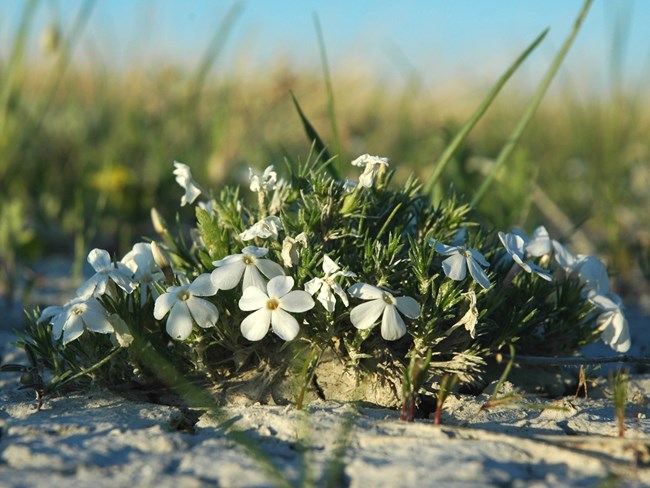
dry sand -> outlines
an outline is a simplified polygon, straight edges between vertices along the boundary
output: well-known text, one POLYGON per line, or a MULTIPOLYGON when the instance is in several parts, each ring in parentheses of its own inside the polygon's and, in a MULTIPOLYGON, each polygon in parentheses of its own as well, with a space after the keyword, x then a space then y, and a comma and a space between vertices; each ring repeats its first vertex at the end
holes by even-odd
MULTIPOLYGON (((650 486, 650 404, 650 376, 638 375, 631 381, 625 439, 618 438, 613 406, 602 389, 596 388, 591 398, 548 400, 528 397, 519 404, 479 411, 489 395, 451 397, 445 405, 442 426, 434 426, 429 419, 404 424, 396 411, 326 402, 311 403, 306 416, 291 406, 252 405, 227 408, 227 416, 237 419, 231 428, 241 430, 274 461, 287 479, 297 481, 304 465, 312 478, 322 482, 342 431, 347 432, 349 441, 344 458, 343 478, 333 485, 358 487, 471 486, 601 486, 650 486)), ((185 414, 176 406, 153 404, 101 390, 92 390, 46 400, 39 412, 32 392, 19 389, 17 374, 4 373, 0 378, 0 486, 50 486, 83 487, 124 486, 191 487, 195 486, 254 487, 273 486, 273 481, 247 452, 224 435, 224 430, 206 415, 200 416, 192 432, 172 430, 171 425, 185 414)), ((3 363, 25 361, 8 343, 12 335, 1 333, 3 363)))

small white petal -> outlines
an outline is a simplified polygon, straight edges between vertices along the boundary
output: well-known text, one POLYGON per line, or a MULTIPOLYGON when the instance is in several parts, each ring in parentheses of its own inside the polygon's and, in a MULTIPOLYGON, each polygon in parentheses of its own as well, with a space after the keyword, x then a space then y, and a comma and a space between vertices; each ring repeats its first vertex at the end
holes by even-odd
POLYGON ((306 283, 305 282, 304 288, 306 291, 312 295, 316 293, 320 289, 322 284, 323 284, 323 280, 320 278, 314 278, 306 283))
POLYGON ((569 252, 562 244, 557 241, 553 240, 552 245, 555 259, 562 268, 569 272, 571 272, 576 265, 577 259, 574 255, 569 252))
POLYGON ((112 262, 109 253, 105 250, 96 248, 91 250, 87 258, 88 263, 92 266, 95 271, 98 272, 105 270, 112 267, 112 262))
POLYGON ((299 325, 296 319, 286 312, 281 309, 276 309, 271 314, 271 324, 273 332, 285 341, 293 340, 299 332, 299 325))
POLYGON ((267 285, 267 290, 269 297, 282 297, 288 293, 292 288, 294 284, 293 278, 288 276, 276 276, 269 281, 267 285))
POLYGON ((330 286, 324 282, 323 285, 317 298, 317 299, 328 312, 332 313, 335 309, 335 297, 330 286))
POLYGON ((211 276, 212 282, 217 289, 224 290, 229 290, 235 288, 240 281, 244 272, 247 267, 241 258, 237 260, 233 260, 218 268, 212 271, 211 276))
POLYGON ((378 319, 383 312, 385 307, 388 305, 386 303, 382 298, 363 303, 353 308, 350 314, 350 319, 354 327, 364 330, 371 327, 378 319))
POLYGON ((171 310, 166 325, 166 330, 170 337, 179 340, 185 340, 191 334, 193 327, 193 321, 188 307, 186 303, 182 301, 178 301, 171 310))
POLYGON ((174 305, 177 300, 177 295, 174 291, 164 293, 157 298, 155 302, 154 309, 154 316, 157 320, 161 320, 174 305))
POLYGON ((80 298, 88 299, 92 296, 97 296, 101 295, 105 292, 108 279, 108 275, 97 273, 87 280, 87 281, 77 288, 76 293, 80 298))
POLYGON ((70 315, 63 328, 63 337, 62 341, 64 345, 76 339, 82 335, 84 330, 84 326, 83 321, 80 315, 70 315))
POLYGON ((420 314, 421 309, 420 305, 416 300, 411 297, 405 296, 401 297, 396 297, 396 306, 399 311, 406 316, 410 318, 417 318, 420 314))
POLYGON ((472 259, 468 259, 467 262, 469 269, 471 275, 476 282, 481 286, 486 289, 490 287, 490 282, 486 274, 482 268, 472 259))
POLYGON ((255 286, 250 286, 244 289, 243 294, 239 301, 239 308, 244 311, 251 311, 265 308, 269 298, 267 294, 255 286))
POLYGON ((465 279, 466 273, 467 262, 472 260, 467 260, 464 256, 459 253, 453 254, 442 262, 442 267, 444 272, 447 277, 453 280, 457 281, 461 281, 465 279))
POLYGON ((469 253, 470 252, 473 259, 484 267, 489 267, 489 263, 480 252, 475 249, 471 248, 468 248, 469 253))
POLYGON ((348 288, 348 294, 353 297, 362 299, 366 300, 383 299, 384 292, 378 288, 373 286, 366 283, 357 283, 348 288))
POLYGON ((331 286, 331 287, 335 293, 339 296, 344 305, 347 307, 349 306, 347 295, 340 285, 338 283, 334 282, 333 282, 331 286))
POLYGON ((280 302, 280 308, 290 312, 301 313, 311 309, 314 307, 314 302, 309 293, 301 290, 294 290, 281 297, 280 302))
POLYGON ((340 268, 337 263, 335 263, 326 253, 323 258, 323 271, 324 271, 326 275, 330 275, 334 273, 340 269, 340 268))
POLYGON ((526 253, 534 257, 539 257, 550 253, 552 249, 552 243, 548 232, 544 226, 540 226, 535 229, 532 239, 526 244, 526 253))
POLYGON ((245 255, 251 255, 255 257, 260 258, 264 257, 268 252, 268 249, 254 246, 247 246, 242 249, 242 254, 245 255))
POLYGON ((273 277, 284 275, 284 269, 278 264, 270 260, 266 259, 258 259, 255 265, 267 278, 275 278, 273 277))
POLYGON ((263 291, 265 291, 267 287, 266 281, 264 279, 258 269, 255 265, 247 265, 244 272, 243 289, 250 287, 256 287, 263 291))
POLYGON ((203 328, 213 327, 216 323, 219 317, 219 312, 215 305, 207 300, 195 297, 190 297, 186 302, 192 317, 197 324, 199 326, 203 328))
POLYGON ((450 246, 438 241, 433 240, 432 239, 431 244, 435 244, 435 249, 439 254, 448 255, 452 255, 457 253, 458 251, 458 247, 454 246, 450 246))
POLYGON ((383 315, 381 329, 381 334, 384 339, 389 341, 398 340, 406 334, 406 327, 404 321, 398 313, 395 306, 391 305, 387 305, 384 310, 383 315))
POLYGON ((240 328, 243 336, 250 341, 259 341, 267 334, 271 320, 271 311, 265 307, 264 307, 246 317, 242 322, 240 328))
POLYGON ((219 288, 216 286, 211 278, 211 274, 207 273, 203 273, 196 278, 188 288, 188 290, 192 295, 201 296, 212 296, 216 294, 219 288))

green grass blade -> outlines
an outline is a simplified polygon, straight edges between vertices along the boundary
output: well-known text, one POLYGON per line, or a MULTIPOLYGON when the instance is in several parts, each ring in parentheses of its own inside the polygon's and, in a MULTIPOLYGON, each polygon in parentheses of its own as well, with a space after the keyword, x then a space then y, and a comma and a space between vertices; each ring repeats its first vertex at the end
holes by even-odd
POLYGON ((576 36, 585 18, 591 4, 593 0, 585 0, 582 8, 575 22, 572 30, 554 59, 547 73, 540 84, 535 94, 518 123, 500 152, 495 163, 474 196, 470 206, 474 207, 478 205, 493 182, 498 171, 509 158, 520 139, 524 131, 529 124, 548 88, 564 59, 576 36))
POLYGON ((300 105, 292 91, 290 93, 294 105, 303 125, 304 130, 311 144, 314 144, 316 153, 321 155, 322 160, 327 161, 326 168, 332 177, 339 180, 339 173, 333 165, 333 160, 325 144, 316 130, 305 115, 300 105))
POLYGON ((485 113, 506 83, 528 56, 541 42, 545 37, 549 31, 548 27, 528 46, 502 76, 492 88, 481 104, 447 147, 436 164, 433 171, 425 183, 423 189, 425 193, 432 194, 435 186, 443 171, 460 145, 485 113))
POLYGON ((343 156, 341 153, 341 148, 335 107, 333 90, 323 35, 318 16, 314 13, 314 22, 318 39, 320 56, 327 93, 328 109, 331 127, 333 142, 334 156, 338 161, 337 167, 340 173, 342 166, 343 156))
POLYGON ((243 1, 238 1, 231 6, 215 33, 199 65, 190 83, 190 96, 195 103, 202 92, 205 81, 210 70, 217 60, 233 28, 243 9, 243 1))

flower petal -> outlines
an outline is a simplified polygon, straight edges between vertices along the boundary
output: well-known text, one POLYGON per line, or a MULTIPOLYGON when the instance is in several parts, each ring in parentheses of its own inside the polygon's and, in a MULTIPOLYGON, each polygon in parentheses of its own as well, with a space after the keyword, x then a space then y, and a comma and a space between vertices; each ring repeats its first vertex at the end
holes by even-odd
POLYGON ((349 305, 347 295, 343 289, 338 283, 334 282, 332 282, 331 287, 334 292, 338 295, 345 306, 348 307, 349 305))
POLYGON ((77 288, 76 293, 79 297, 86 299, 92 296, 97 296, 102 295, 105 291, 108 278, 106 274, 97 273, 90 278, 80 286, 77 288))
POLYGON ((265 308, 269 298, 266 293, 265 293, 256 286, 250 286, 244 289, 243 294, 239 301, 239 308, 244 311, 251 311, 265 308))
POLYGON ((327 283, 323 283, 323 285, 317 298, 317 299, 328 312, 332 313, 335 309, 335 305, 336 303, 334 294, 331 287, 327 283))
POLYGON ((177 300, 177 293, 173 291, 172 292, 168 292, 164 293, 157 298, 155 302, 154 309, 154 316, 157 320, 161 320, 174 305, 177 300))
POLYGON ((484 267, 489 267, 490 265, 489 263, 481 253, 477 250, 473 248, 468 248, 468 250, 471 254, 472 258, 484 267))
POLYGON ((264 307, 246 317, 242 322, 240 328, 243 336, 250 341, 259 341, 267 334, 271 320, 271 311, 265 307, 264 307))
POLYGON ((467 260, 464 256, 459 253, 453 254, 442 262, 442 267, 444 272, 447 277, 453 280, 457 281, 461 281, 465 279, 466 273, 466 262, 471 260, 467 260))
POLYGON ((396 297, 396 306, 399 311, 406 316, 410 318, 417 318, 420 314, 421 309, 420 305, 416 300, 411 297, 405 296, 401 297, 396 297))
POLYGON ((70 315, 63 328, 63 338, 62 340, 64 345, 76 339, 82 335, 84 331, 84 326, 83 321, 80 315, 70 315))
POLYGON ((320 278, 313 278, 313 279, 305 283, 304 288, 307 292, 313 295, 314 294, 319 290, 324 283, 322 279, 320 278))
POLYGON ((350 313, 350 319, 354 327, 362 330, 370 328, 378 319, 387 305, 385 301, 382 298, 363 303, 354 307, 350 313))
POLYGON ((398 340, 406 334, 406 327, 404 321, 398 313, 396 307, 393 305, 387 305, 384 310, 382 319, 381 334, 384 339, 389 341, 398 340))
POLYGON ((544 226, 539 226, 534 230, 532 239, 526 244, 526 253, 534 257, 538 257, 551 253, 552 245, 549 233, 544 226))
POLYGON ((270 260, 266 259, 258 259, 255 265, 267 278, 272 278, 284 275, 284 269, 278 264, 270 260))
POLYGON ((251 255, 255 257, 260 258, 264 256, 268 253, 268 249, 254 246, 247 246, 242 249, 242 254, 247 255, 245 254, 251 255))
POLYGON ((348 292, 350 296, 361 299, 368 300, 382 299, 384 294, 382 290, 366 283, 357 283, 348 288, 348 292))
POLYGON ((271 314, 271 324, 273 332, 285 341, 289 341, 295 338, 299 332, 299 325, 296 319, 280 308, 275 310, 271 314))
POLYGON ((481 286, 486 289, 490 287, 490 282, 484 270, 472 259, 468 259, 467 262, 469 269, 471 275, 476 282, 481 286))
POLYGON ((182 301, 178 301, 172 308, 166 323, 166 330, 170 337, 179 340, 185 340, 191 334, 193 326, 192 318, 188 307, 186 303, 182 301))
POLYGON ((227 263, 221 267, 216 269, 211 273, 212 283, 220 290, 232 290, 240 282, 246 266, 241 258, 227 263))
POLYGON ((339 265, 335 262, 326 254, 325 254, 323 258, 323 271, 324 271, 326 275, 330 275, 334 273, 340 269, 339 265))
POLYGON ((214 284, 210 273, 203 273, 196 278, 190 285, 187 290, 193 295, 200 296, 212 296, 216 294, 219 288, 214 284))
POLYGON ((279 307, 289 312, 299 313, 304 312, 313 308, 315 304, 310 294, 301 290, 294 290, 281 297, 279 307))
POLYGON ((112 267, 112 262, 109 253, 105 250, 96 248, 91 250, 87 258, 88 263, 92 266, 95 271, 98 272, 105 270, 112 267))
POLYGON ((199 326, 203 328, 214 327, 219 317, 219 311, 215 305, 207 300, 192 296, 186 302, 192 317, 197 324, 199 326))
POLYGON ((282 297, 288 293, 292 288, 294 284, 293 278, 288 276, 276 276, 269 281, 267 285, 267 291, 269 297, 274 297, 278 298, 282 297))
POLYGON ((244 273, 243 286, 242 284, 243 289, 250 287, 256 287, 265 292, 267 288, 267 284, 255 265, 247 265, 244 273))
POLYGON ((458 249, 456 246, 450 246, 438 241, 433 240, 432 239, 431 244, 435 244, 435 250, 440 254, 446 255, 449 256, 454 254, 457 253, 458 249))

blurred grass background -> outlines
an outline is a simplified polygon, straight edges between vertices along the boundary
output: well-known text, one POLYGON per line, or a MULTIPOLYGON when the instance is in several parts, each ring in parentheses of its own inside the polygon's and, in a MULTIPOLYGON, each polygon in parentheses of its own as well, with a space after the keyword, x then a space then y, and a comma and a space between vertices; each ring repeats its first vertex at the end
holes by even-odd
MULTIPOLYGON (((216 190, 225 183, 246 183, 248 166, 262 168, 271 163, 281 170, 285 158, 306 157, 310 146, 289 95, 293 91, 308 118, 326 142, 334 141, 325 82, 320 71, 298 70, 280 62, 262 76, 246 76, 233 69, 214 77, 209 74, 236 14, 236 6, 224 20, 195 71, 166 64, 154 69, 135 66, 120 71, 74 63, 71 54, 96 2, 86 1, 66 30, 54 24, 42 33, 30 29, 38 2, 27 2, 12 45, 3 49, 0 64, 0 256, 5 292, 23 265, 53 254, 76 255, 79 264, 91 247, 100 246, 121 257, 143 235, 153 236, 148 211, 155 205, 170 221, 177 212, 181 191, 172 177, 173 159, 189 164, 197 180, 216 190), (46 62, 34 64, 24 55, 29 36, 40 36, 46 62)), ((609 91, 588 95, 564 81, 548 95, 516 150, 478 210, 481 220, 504 231, 515 225, 529 231, 544 223, 556 237, 570 239, 576 252, 596 254, 608 263, 622 295, 638 295, 647 285, 650 239, 650 94, 644 86, 636 92, 615 81, 609 91)), ((438 157, 485 95, 490 86, 465 82, 434 93, 415 74, 405 70, 406 84, 389 87, 361 69, 350 73, 334 73, 331 80, 335 99, 337 129, 344 163, 364 152, 390 157, 400 181, 415 173, 425 181, 438 157)), ((442 176, 435 191, 436 198, 445 197, 451 187, 468 202, 527 105, 533 90, 511 82, 472 132, 442 176)), ((182 209, 182 217, 191 218, 191 210, 182 209)), ((619 75, 616 67, 612 67, 613 80, 619 75)))

